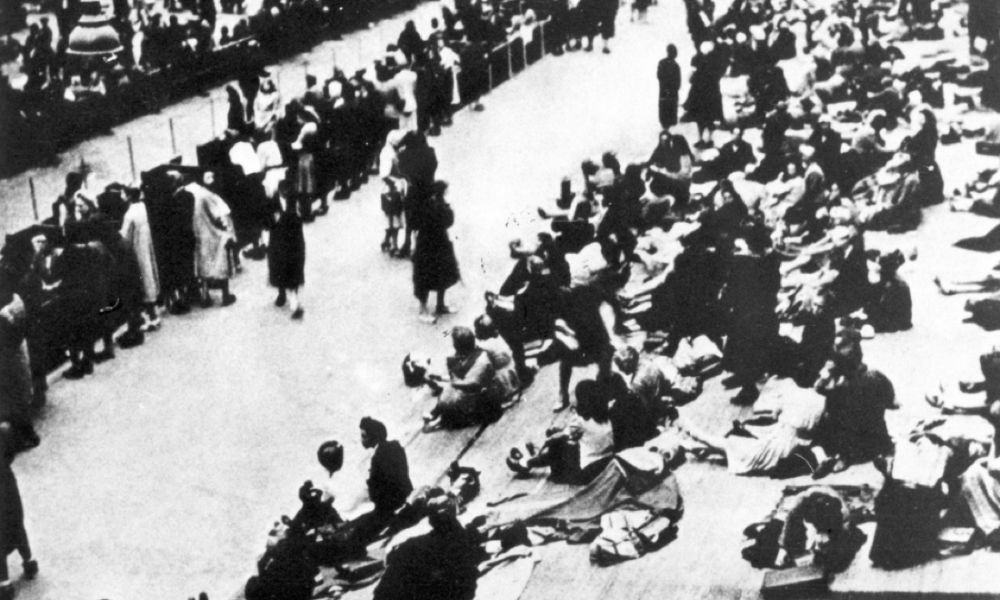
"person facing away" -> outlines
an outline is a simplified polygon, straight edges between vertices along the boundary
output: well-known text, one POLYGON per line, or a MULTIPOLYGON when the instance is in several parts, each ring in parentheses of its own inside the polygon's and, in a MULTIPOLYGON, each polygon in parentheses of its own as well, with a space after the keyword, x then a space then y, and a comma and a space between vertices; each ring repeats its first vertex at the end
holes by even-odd
POLYGON ((470 600, 476 596, 478 565, 482 555, 474 535, 457 520, 457 501, 449 495, 439 495, 428 501, 428 520, 432 528, 430 532, 407 540, 388 553, 385 572, 374 591, 374 600, 470 600))
POLYGON ((659 117, 661 126, 665 129, 677 124, 677 117, 679 94, 681 83, 681 73, 680 68, 676 60, 677 56, 677 48, 672 44, 668 44, 666 51, 666 57, 660 60, 657 69, 657 77, 659 84, 659 117))

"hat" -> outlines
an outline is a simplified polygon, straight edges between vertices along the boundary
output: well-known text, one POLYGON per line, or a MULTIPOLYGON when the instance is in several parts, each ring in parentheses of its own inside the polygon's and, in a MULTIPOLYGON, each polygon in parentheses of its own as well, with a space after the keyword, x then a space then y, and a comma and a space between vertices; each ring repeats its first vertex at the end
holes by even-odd
POLYGON ((317 458, 319 462, 330 475, 340 470, 343 466, 344 452, 342 445, 335 440, 331 440, 320 445, 317 452, 317 458))

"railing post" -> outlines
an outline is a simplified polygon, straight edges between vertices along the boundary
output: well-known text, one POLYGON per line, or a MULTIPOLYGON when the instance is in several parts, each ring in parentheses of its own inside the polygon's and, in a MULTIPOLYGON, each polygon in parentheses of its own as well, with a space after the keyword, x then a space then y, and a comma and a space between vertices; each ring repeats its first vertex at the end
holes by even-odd
POLYGON ((132 184, 136 183, 136 171, 134 155, 132 139, 131 136, 127 136, 127 142, 129 157, 132 180, 132 184))
POLYGON ((528 59, 528 46, 530 42, 524 41, 524 37, 522 37, 522 53, 523 59, 522 70, 525 70, 529 64, 528 59))
POLYGON ((171 145, 172 152, 171 157, 177 156, 177 150, 175 134, 173 119, 168 117, 168 122, 170 135, 171 145))
POLYGON ((545 56, 545 27, 549 20, 541 22, 540 29, 540 54, 539 59, 545 56))
POLYGON ((210 96, 209 99, 210 110, 211 124, 211 138, 215 139, 217 129, 216 122, 215 106, 214 102, 214 98, 210 96))
POLYGON ((508 69, 508 80, 513 79, 513 68, 512 61, 511 42, 509 39, 506 44, 506 49, 508 69))
POLYGON ((39 220, 39 215, 38 211, 36 191, 34 181, 32 177, 29 177, 28 182, 29 182, 30 194, 33 212, 35 221, 38 222, 39 220))
POLYGON ((488 77, 488 92, 492 91, 493 87, 492 62, 492 52, 488 51, 485 56, 486 56, 487 71, 488 77))

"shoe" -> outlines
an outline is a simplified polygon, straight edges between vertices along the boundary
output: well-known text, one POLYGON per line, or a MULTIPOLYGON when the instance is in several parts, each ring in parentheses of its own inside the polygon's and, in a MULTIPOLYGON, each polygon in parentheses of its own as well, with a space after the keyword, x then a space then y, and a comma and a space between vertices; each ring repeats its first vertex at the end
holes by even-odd
POLYGON ((32 580, 36 577, 39 571, 39 567, 37 561, 33 559, 29 559, 23 563, 23 575, 25 579, 32 580))
POLYGON ((405 246, 398 250, 395 254, 396 257, 401 258, 406 258, 410 256, 411 252, 410 247, 405 246))
POLYGON ((722 386, 726 389, 734 389, 742 386, 740 379, 734 374, 728 376, 721 381, 722 386))
POLYGON ((509 469, 515 473, 519 475, 525 475, 530 473, 530 468, 522 464, 517 460, 510 456, 508 456, 505 462, 509 469))
POLYGON ((274 301, 274 305, 277 307, 283 307, 286 303, 286 296, 284 293, 280 293, 274 301))
POLYGON ((190 312, 190 308, 187 304, 179 302, 174 302, 167 311, 173 315, 182 315, 186 314, 190 312))
POLYGON ((435 312, 436 315, 440 316, 452 314, 455 312, 454 308, 447 305, 441 305, 436 307, 435 312))
POLYGON ((760 393, 756 386, 757 385, 749 385, 742 388, 738 394, 731 399, 732 404, 740 406, 748 406, 753 404, 759 397, 760 393))
POLYGON ((427 324, 434 324, 437 320, 435 316, 430 314, 422 314, 418 316, 418 320, 422 323, 427 324))
POLYGON ((114 352, 110 349, 105 349, 100 352, 94 355, 94 361, 98 363, 102 363, 108 360, 111 360, 115 358, 114 352))
POLYGON ((325 205, 321 205, 315 212, 315 216, 322 216, 326 215, 329 211, 329 206, 325 205))
POLYGON ((552 406, 552 411, 556 413, 560 412, 564 410, 570 406, 570 403, 565 399, 560 399, 552 406))
POLYGON ((294 310, 291 315, 291 319, 294 320, 299 320, 303 319, 304 311, 301 307, 294 310))
POLYGON ((150 319, 147 317, 141 328, 142 332, 155 331, 159 330, 162 324, 161 319, 157 317, 150 319))
POLYGON ((138 332, 126 332, 117 338, 117 342, 120 348, 127 349, 142 345, 144 342, 144 333, 140 331, 138 332))
POLYGON ((229 294, 224 297, 221 305, 224 307, 229 306, 235 303, 237 299, 235 295, 229 294))
POLYGON ((200 304, 202 308, 209 308, 213 306, 214 302, 210 295, 206 295, 206 297, 202 299, 201 303, 200 304))
POLYGON ((82 364, 82 368, 85 375, 89 375, 93 374, 93 363, 89 360, 85 360, 82 364))
POLYGON ((75 380, 82 379, 86 374, 85 370, 82 366, 78 364, 70 367, 70 368, 63 372, 63 377, 66 379, 75 380))
POLYGON ((602 49, 602 52, 605 54, 609 54, 611 53, 610 48, 606 47, 602 49))

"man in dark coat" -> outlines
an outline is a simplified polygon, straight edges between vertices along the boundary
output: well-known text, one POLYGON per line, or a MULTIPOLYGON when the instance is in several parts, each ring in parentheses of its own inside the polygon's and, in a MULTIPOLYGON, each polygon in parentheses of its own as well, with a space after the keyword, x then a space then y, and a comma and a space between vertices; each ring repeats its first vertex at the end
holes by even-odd
POLYGON ((478 573, 478 562, 482 556, 473 534, 462 526, 456 518, 456 499, 446 495, 433 497, 428 503, 429 521, 432 527, 431 532, 409 539, 398 546, 387 555, 385 572, 374 591, 374 600, 470 600, 475 597, 478 573))
POLYGON ((398 441, 388 439, 387 429, 382 422, 365 416, 360 423, 362 445, 366 448, 374 449, 367 483, 370 500, 374 503, 374 510, 357 518, 354 522, 356 541, 366 544, 377 538, 380 532, 393 520, 396 510, 403 506, 413 489, 409 476, 408 463, 405 451, 398 441))
POLYGON ((666 50, 667 56, 658 63, 657 76, 659 83, 659 118, 662 128, 666 129, 677 124, 677 116, 679 97, 679 92, 681 84, 681 70, 676 60, 677 54, 677 48, 671 43, 666 50))

